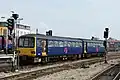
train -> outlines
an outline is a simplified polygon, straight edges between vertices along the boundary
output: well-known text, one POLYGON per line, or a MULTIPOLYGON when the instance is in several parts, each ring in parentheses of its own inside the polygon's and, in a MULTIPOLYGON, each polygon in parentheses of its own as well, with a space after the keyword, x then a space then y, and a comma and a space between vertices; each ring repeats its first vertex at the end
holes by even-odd
POLYGON ((8 54, 6 53, 12 54, 13 50, 12 51, 13 47, 12 40, 7 39, 3 36, 0 36, 0 53, 3 54, 8 54), (6 46, 6 42, 7 40, 7 44, 6 46), (6 47, 7 47, 7 48, 6 49, 6 47))
POLYGON ((72 59, 70 60, 79 59, 86 58, 94 56, 104 56, 105 50, 105 46, 104 48, 103 43, 105 41, 101 40, 94 40, 88 39, 76 38, 66 37, 56 36, 52 36, 41 34, 25 34, 27 35, 23 35, 19 37, 18 42, 18 49, 17 49, 19 54, 20 62, 30 61, 31 62, 40 62, 45 63, 51 61, 62 60, 60 59, 64 60, 68 59, 66 60, 72 59))
POLYGON ((8 34, 8 28, 5 26, 7 26, 7 22, 0 22, 0 54, 6 53, 4 54, 8 53, 12 53, 12 49, 13 45, 12 44, 12 39, 11 41, 10 36, 9 38, 7 32, 8 34), (6 44, 7 42, 7 46, 6 44))

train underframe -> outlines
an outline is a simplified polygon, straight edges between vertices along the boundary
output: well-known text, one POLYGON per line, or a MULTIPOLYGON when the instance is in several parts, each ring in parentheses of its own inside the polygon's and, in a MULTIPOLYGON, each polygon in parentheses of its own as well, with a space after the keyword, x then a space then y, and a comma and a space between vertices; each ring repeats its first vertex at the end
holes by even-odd
POLYGON ((71 60, 72 61, 76 60, 89 58, 94 57, 99 57, 97 56, 102 57, 103 57, 103 53, 99 53, 98 55, 98 53, 88 54, 87 53, 85 54, 80 55, 82 54, 76 54, 72 55, 74 54, 70 55, 59 55, 51 56, 53 55, 49 56, 36 57, 22 56, 19 57, 20 61, 20 65, 27 64, 41 63, 43 63, 41 64, 51 62, 64 61, 71 60))

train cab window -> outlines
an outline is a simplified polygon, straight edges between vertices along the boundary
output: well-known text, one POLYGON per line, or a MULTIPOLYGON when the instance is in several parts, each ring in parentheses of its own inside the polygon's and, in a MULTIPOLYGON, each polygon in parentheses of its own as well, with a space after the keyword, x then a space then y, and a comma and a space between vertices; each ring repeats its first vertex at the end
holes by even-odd
POLYGON ((63 41, 59 41, 59 47, 63 47, 63 41))
POLYGON ((34 39, 29 39, 29 45, 30 47, 34 47, 34 39))
POLYGON ((54 42, 52 41, 48 41, 48 47, 54 47, 54 42))
POLYGON ((29 38, 25 38, 24 42, 24 46, 27 47, 29 43, 27 42, 29 42, 28 39, 29 38))
POLYGON ((19 42, 18 47, 21 47, 32 48, 34 47, 34 38, 30 37, 21 37, 20 39, 19 37, 19 42))

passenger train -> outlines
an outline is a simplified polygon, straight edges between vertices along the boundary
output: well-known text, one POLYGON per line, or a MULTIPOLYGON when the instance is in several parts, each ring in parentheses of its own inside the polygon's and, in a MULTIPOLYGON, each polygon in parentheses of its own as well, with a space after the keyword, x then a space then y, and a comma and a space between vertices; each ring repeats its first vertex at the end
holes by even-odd
POLYGON ((6 53, 6 46, 7 48, 8 53, 11 53, 12 51, 12 40, 8 37, 9 38, 5 37, 9 35, 7 35, 8 29, 6 26, 7 26, 7 22, 0 22, 0 55, 2 53, 6 53), (6 45, 6 41, 8 44, 9 45, 6 45))
POLYGON ((18 42, 18 50, 20 58, 20 61, 25 62, 23 61, 28 61, 30 60, 32 62, 48 62, 52 60, 67 59, 73 59, 71 60, 75 59, 86 58, 96 55, 94 56, 103 56, 103 55, 105 51, 103 44, 103 41, 101 40, 93 40, 87 39, 75 38, 65 37, 53 36, 49 36, 41 34, 25 34, 27 35, 20 36, 18 42))

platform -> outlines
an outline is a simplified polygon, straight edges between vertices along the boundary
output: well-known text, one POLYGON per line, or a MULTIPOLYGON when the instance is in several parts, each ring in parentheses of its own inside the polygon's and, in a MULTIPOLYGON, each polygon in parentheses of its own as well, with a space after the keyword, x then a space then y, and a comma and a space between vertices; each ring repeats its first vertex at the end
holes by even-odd
POLYGON ((13 58, 13 54, 0 54, 0 59, 2 59, 13 58))

